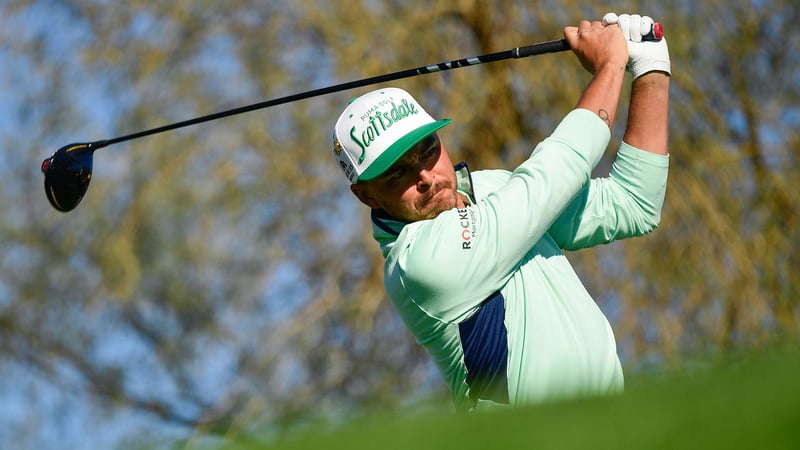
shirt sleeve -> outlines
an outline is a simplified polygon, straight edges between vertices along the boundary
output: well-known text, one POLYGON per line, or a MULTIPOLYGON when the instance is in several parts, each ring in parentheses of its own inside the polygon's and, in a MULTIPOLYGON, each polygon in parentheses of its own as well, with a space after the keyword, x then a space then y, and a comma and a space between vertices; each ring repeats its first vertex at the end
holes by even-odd
POLYGON ((644 235, 656 229, 659 224, 666 191, 669 157, 651 153, 638 149, 623 142, 608 177, 593 179, 569 205, 553 224, 548 233, 562 249, 575 250, 608 243, 620 239, 644 235))
POLYGON ((466 208, 443 212, 436 219, 409 224, 404 228, 386 262, 387 275, 396 278, 388 283, 406 292, 428 315, 449 321, 456 321, 490 294, 502 287, 525 260, 528 253, 547 231, 564 210, 589 182, 592 170, 606 149, 610 136, 607 125, 589 110, 577 109, 568 114, 550 136, 539 144, 527 161, 520 165, 500 187, 466 208))

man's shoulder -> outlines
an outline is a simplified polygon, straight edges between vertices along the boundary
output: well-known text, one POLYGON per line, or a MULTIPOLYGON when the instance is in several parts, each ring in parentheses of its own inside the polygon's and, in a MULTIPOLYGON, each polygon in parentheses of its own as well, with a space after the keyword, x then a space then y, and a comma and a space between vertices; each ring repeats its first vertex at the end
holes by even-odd
POLYGON ((475 171, 471 173, 474 188, 476 195, 480 198, 497 189, 508 181, 511 176, 511 171, 503 169, 485 169, 475 171))
POLYGON ((512 172, 508 170, 504 169, 483 169, 472 172, 472 177, 483 179, 483 178, 502 177, 508 178, 512 172))

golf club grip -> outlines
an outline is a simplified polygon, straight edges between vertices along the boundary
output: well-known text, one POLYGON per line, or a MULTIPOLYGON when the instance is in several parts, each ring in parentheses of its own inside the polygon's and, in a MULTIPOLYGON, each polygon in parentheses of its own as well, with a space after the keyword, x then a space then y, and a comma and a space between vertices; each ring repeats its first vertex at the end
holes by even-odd
MULTIPOLYGON (((512 51, 514 54, 513 58, 521 58, 549 53, 553 53, 565 51, 572 49, 566 39, 559 39, 516 48, 512 51)), ((659 22, 654 23, 651 32, 641 38, 644 41, 660 41, 663 37, 663 25, 659 22)))
MULTIPOLYGON (((543 53, 564 51, 572 49, 566 39, 546 42, 525 47, 521 47, 517 49, 520 53, 530 51, 530 54, 522 54, 517 57, 525 57, 543 53)), ((642 37, 642 41, 658 42, 664 37, 663 25, 659 22, 654 23, 650 32, 642 37)))
POLYGON ((570 46, 566 39, 561 39, 520 47, 514 49, 515 54, 514 58, 521 58, 543 54, 548 53, 552 53, 570 50, 570 46))

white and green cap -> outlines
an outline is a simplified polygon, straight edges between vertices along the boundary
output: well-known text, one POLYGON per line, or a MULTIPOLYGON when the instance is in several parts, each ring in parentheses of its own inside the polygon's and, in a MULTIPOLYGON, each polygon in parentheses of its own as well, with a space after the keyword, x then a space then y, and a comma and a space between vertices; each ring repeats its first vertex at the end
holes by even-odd
POLYGON ((450 123, 452 119, 434 120, 407 91, 397 88, 385 88, 370 92, 352 100, 336 122, 333 137, 333 156, 351 183, 370 180, 382 174, 407 151, 427 136, 450 123))

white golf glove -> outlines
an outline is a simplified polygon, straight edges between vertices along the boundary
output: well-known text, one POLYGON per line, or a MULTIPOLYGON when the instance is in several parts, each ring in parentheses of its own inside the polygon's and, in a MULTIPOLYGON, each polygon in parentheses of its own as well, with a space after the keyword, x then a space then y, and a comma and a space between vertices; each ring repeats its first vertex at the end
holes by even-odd
POLYGON ((602 20, 603 25, 618 24, 622 31, 627 41, 629 60, 627 67, 628 71, 632 73, 634 79, 653 71, 660 71, 671 75, 671 69, 668 48, 666 38, 662 37, 659 41, 644 41, 641 39, 653 30, 654 20, 648 16, 622 14, 618 16, 614 12, 605 14, 602 20))

